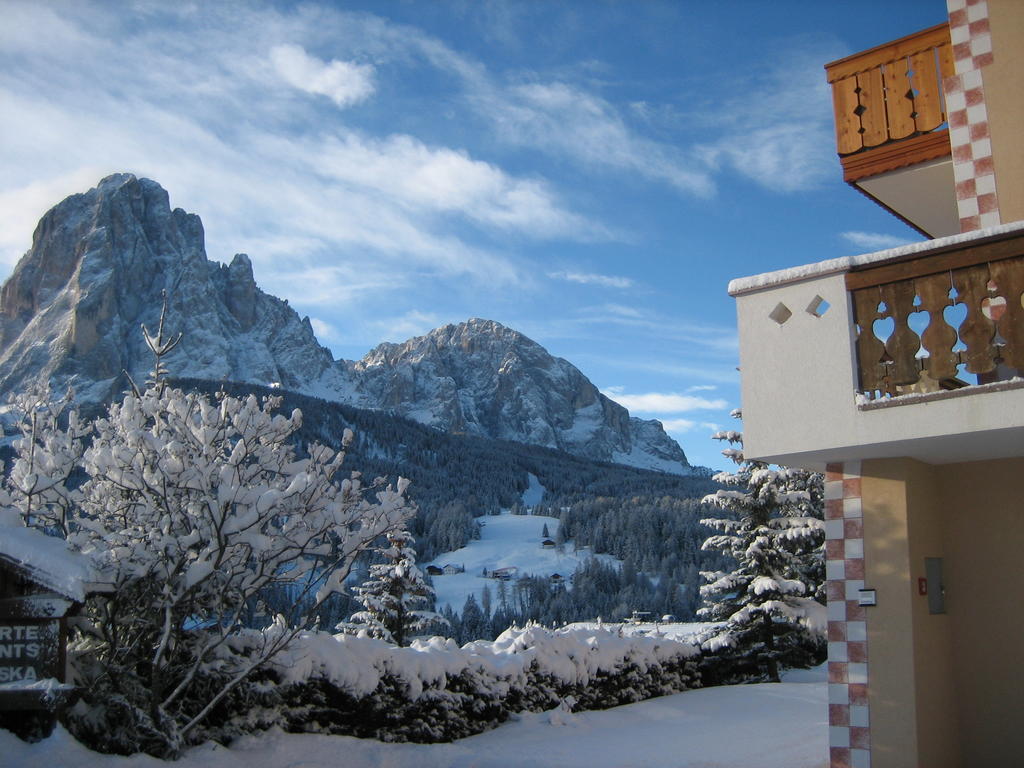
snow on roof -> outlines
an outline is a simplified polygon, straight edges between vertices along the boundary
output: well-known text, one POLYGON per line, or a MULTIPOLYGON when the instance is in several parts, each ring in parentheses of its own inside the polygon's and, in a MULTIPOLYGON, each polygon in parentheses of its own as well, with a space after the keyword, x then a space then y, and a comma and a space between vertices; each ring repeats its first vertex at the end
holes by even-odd
POLYGON ((32 580, 49 589, 77 602, 83 601, 97 579, 93 565, 86 556, 69 549, 63 539, 47 535, 40 530, 23 526, 18 512, 4 511, 0 513, 0 560, 9 562, 32 580))
POLYGON ((853 268, 913 255, 925 255, 930 251, 995 236, 1024 230, 1024 221, 1019 221, 937 239, 922 241, 861 255, 842 257, 732 280, 728 286, 729 295, 736 296, 770 287, 833 274, 846 272, 853 268))

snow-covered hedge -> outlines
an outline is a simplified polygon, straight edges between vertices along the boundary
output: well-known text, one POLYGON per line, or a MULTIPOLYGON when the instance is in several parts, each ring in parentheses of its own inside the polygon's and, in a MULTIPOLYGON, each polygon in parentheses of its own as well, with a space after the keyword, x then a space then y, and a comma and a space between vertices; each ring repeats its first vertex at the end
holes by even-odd
POLYGON ((573 710, 606 708, 700 686, 697 651, 693 646, 664 638, 622 636, 610 630, 554 629, 533 626, 509 629, 493 642, 478 641, 459 648, 454 641, 438 637, 414 642, 405 649, 369 637, 307 632, 275 659, 267 673, 237 694, 206 727, 207 737, 226 742, 238 734, 278 726, 290 731, 347 734, 393 741, 437 742, 465 737, 499 725, 513 712, 546 710, 561 706, 573 710))

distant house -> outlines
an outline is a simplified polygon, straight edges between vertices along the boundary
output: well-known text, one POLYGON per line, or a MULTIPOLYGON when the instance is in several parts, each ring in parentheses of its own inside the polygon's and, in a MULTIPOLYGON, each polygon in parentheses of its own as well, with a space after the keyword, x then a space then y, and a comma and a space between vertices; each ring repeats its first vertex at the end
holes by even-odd
POLYGON ((435 565, 428 565, 426 568, 426 573, 432 576, 441 575, 444 573, 443 569, 435 565))
POLYGON ((550 581, 553 583, 560 583, 564 580, 561 574, 557 573, 550 574, 550 581))
POLYGON ((453 564, 446 564, 442 570, 443 574, 447 575, 451 575, 458 574, 464 572, 464 568, 453 564))
POLYGON ((518 572, 518 567, 514 566, 508 566, 490 571, 491 578, 503 580, 509 580, 515 577, 518 572))
POLYGON ((549 538, 545 538, 541 543, 542 547, 550 549, 556 547, 556 542, 549 538))

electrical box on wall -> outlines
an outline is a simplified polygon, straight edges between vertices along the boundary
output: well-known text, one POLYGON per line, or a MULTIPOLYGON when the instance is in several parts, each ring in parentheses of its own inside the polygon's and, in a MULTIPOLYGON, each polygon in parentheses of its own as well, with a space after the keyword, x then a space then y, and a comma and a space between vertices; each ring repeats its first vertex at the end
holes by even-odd
POLYGON ((876 590, 872 589, 862 589, 858 591, 858 605, 863 606, 877 606, 877 599, 876 590))
POLYGON ((928 596, 929 614, 946 614, 944 599, 945 589, 943 578, 943 558, 927 557, 925 561, 925 569, 926 577, 919 580, 919 590, 924 589, 921 593, 928 596))

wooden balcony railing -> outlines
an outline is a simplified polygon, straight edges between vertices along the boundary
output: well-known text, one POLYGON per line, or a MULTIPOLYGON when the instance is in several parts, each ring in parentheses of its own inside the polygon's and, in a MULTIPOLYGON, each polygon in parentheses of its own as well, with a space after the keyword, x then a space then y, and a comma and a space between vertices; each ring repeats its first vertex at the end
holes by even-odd
POLYGON ((844 177, 847 182, 950 154, 942 80, 954 73, 949 27, 942 24, 909 36, 845 58, 826 65, 827 78, 832 87, 837 146, 844 168, 844 177))
POLYGON ((1024 234, 1017 232, 923 256, 849 272, 846 277, 847 289, 851 292, 857 336, 856 348, 860 390, 870 398, 969 386, 959 366, 983 383, 1024 375, 1024 234))

